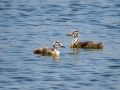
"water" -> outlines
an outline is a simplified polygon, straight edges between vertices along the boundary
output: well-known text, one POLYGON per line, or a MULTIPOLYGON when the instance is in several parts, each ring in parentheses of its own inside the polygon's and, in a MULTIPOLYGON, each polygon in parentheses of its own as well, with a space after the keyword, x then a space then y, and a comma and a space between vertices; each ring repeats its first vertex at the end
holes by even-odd
POLYGON ((119 0, 1 0, 0 3, 0 86, 1 90, 12 89, 23 89, 27 90, 32 89, 37 90, 48 90, 46 89, 52 90, 56 89, 63 90, 120 90, 120 46, 120 4, 119 0), (92 49, 74 48, 70 48, 69 45, 73 38, 74 37, 70 37, 64 36, 68 33, 73 30, 77 30, 81 33, 80 41, 89 41, 91 40, 97 42, 103 42, 105 48, 101 49, 92 49), (59 48, 61 55, 57 57, 49 56, 42 56, 38 54, 33 54, 33 50, 38 47, 52 47, 54 41, 60 41, 67 48, 59 48))

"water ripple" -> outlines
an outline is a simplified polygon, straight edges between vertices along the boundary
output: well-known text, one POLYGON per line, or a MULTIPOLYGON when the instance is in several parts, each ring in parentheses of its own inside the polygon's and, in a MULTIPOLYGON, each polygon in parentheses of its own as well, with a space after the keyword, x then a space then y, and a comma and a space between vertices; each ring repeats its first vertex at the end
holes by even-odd
POLYGON ((43 90, 50 89, 73 90, 75 89, 88 90, 119 90, 120 80, 120 55, 119 57, 120 49, 120 34, 119 36, 120 30, 120 15, 119 10, 120 12, 119 6, 120 8, 119 0, 111 1, 113 0, 99 0, 95 1, 85 0, 37 0, 14 0, 16 1, 10 0, 0 0, 0 42, 1 40, 0 47, 0 76, 1 74, 0 85, 1 83, 0 89, 32 89, 39 89, 43 90), (101 49, 94 49, 74 48, 70 48, 70 43, 73 39, 73 37, 65 37, 66 34, 73 30, 78 30, 80 33, 80 41, 88 41, 103 42, 105 48, 101 49), (34 54, 33 50, 38 47, 48 47, 53 48, 53 41, 58 41, 62 42, 66 49, 58 48, 61 53, 59 56, 55 57, 54 55, 38 54, 34 54))

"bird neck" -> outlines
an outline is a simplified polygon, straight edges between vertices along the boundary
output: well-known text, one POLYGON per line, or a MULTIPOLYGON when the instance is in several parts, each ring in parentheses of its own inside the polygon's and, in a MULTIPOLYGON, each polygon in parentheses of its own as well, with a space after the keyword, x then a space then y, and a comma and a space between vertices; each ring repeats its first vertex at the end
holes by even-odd
POLYGON ((53 53, 55 53, 57 51, 57 47, 53 47, 53 53))
POLYGON ((55 53, 57 49, 55 47, 54 52, 55 53))
POLYGON ((55 54, 59 55, 60 53, 55 47, 53 50, 53 54, 55 54))
POLYGON ((78 43, 79 39, 79 35, 78 37, 74 37, 74 39, 70 44, 70 46, 74 46, 73 45, 78 43))

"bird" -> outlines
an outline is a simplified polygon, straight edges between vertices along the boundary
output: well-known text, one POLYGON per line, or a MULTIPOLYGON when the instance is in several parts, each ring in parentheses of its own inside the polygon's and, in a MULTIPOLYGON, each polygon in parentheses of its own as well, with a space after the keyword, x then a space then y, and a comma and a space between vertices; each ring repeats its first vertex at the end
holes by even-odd
POLYGON ((93 48, 97 49, 102 48, 104 47, 102 42, 98 42, 88 41, 82 42, 78 42, 80 37, 80 34, 78 30, 74 30, 68 34, 65 35, 68 36, 73 36, 74 38, 74 40, 70 43, 70 47, 77 48, 91 48, 89 49, 93 48))
POLYGON ((53 45, 53 48, 46 47, 42 48, 36 48, 33 52, 36 54, 46 54, 55 55, 59 55, 60 53, 57 49, 58 47, 65 48, 62 44, 61 42, 57 41, 55 41, 53 45))

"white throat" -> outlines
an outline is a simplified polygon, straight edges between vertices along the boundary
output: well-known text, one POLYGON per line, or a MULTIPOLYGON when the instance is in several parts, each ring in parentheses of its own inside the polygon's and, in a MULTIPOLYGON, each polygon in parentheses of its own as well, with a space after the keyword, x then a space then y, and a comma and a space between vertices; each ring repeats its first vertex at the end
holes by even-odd
POLYGON ((70 46, 74 46, 73 45, 78 43, 79 39, 79 37, 75 37, 74 39, 70 44, 70 46))
POLYGON ((60 52, 56 49, 54 49, 53 54, 60 54, 60 52))
POLYGON ((53 52, 54 53, 56 53, 57 49, 55 48, 53 52))

